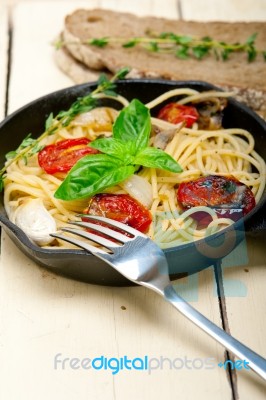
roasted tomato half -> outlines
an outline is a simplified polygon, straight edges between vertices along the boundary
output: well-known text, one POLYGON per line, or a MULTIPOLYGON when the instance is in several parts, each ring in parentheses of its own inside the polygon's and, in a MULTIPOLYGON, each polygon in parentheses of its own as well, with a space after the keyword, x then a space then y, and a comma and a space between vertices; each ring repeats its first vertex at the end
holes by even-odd
POLYGON ((192 181, 180 183, 177 193, 177 198, 182 208, 187 209, 198 206, 208 206, 216 209, 218 216, 225 217, 229 217, 235 220, 251 211, 256 205, 254 196, 251 190, 244 184, 233 177, 228 177, 213 175, 202 177, 192 181))
POLYGON ((136 200, 129 195, 123 194, 110 194, 104 193, 102 194, 98 194, 92 197, 89 204, 88 208, 83 212, 86 214, 102 216, 124 223, 142 232, 146 232, 148 230, 149 226, 152 221, 152 217, 150 211, 141 204, 136 200))
POLYGON ((158 118, 169 122, 175 124, 177 124, 181 122, 185 122, 188 128, 192 126, 194 122, 198 121, 199 115, 197 110, 194 106, 182 105, 173 102, 168 104, 161 109, 158 114, 158 118))
POLYGON ((86 155, 91 154, 95 154, 99 152, 95 149, 91 148, 88 146, 90 142, 87 138, 78 138, 76 139, 68 139, 60 141, 55 144, 49 145, 44 147, 38 154, 38 160, 39 164, 46 172, 50 174, 54 174, 58 172, 68 172, 76 163, 80 159, 86 155))

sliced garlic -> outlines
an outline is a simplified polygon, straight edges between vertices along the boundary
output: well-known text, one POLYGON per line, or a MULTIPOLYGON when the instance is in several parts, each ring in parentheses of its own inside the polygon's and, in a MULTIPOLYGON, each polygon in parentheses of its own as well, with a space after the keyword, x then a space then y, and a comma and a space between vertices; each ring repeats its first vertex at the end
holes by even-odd
POLYGON ((11 221, 24 231, 31 241, 41 246, 46 245, 50 243, 55 239, 50 236, 50 233, 56 232, 56 222, 46 209, 41 199, 28 199, 24 201, 18 206, 13 215, 11 215, 11 221))
POLYGON ((153 198, 152 189, 152 187, 150 183, 144 178, 137 175, 133 175, 121 183, 120 184, 120 185, 125 191, 139 202, 149 209, 151 207, 153 198))

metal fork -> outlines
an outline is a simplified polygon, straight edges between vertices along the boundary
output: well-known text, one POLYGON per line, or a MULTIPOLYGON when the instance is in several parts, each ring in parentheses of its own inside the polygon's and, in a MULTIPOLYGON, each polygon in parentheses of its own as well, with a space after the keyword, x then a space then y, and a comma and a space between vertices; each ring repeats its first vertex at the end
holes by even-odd
POLYGON ((174 306, 180 312, 241 360, 245 360, 247 365, 259 375, 266 380, 266 360, 220 328, 195 309, 180 296, 176 292, 171 283, 169 278, 167 261, 163 252, 150 238, 138 231, 122 223, 102 217, 85 215, 86 221, 79 221, 71 222, 71 224, 86 229, 80 229, 73 227, 69 227, 62 228, 62 231, 70 233, 75 236, 70 236, 60 233, 50 234, 54 237, 66 241, 86 250, 107 263, 128 279, 135 283, 146 287, 153 290, 174 306), (91 241, 90 243, 76 239, 76 235, 91 241), (92 241, 104 247, 105 249, 93 246, 92 241))

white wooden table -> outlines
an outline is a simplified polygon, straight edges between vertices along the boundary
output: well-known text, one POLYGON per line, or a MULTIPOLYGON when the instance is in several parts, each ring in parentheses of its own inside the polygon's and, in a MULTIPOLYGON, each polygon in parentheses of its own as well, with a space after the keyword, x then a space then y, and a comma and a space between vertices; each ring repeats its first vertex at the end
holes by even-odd
MULTIPOLYGON (((70 280, 48 272, 24 256, 3 232, 0 270, 0 400, 45 400, 50 399, 65 400, 80 399, 122 400, 171 398, 178 399, 233 400, 266 399, 266 383, 249 371, 235 371, 231 377, 216 364, 226 361, 224 349, 207 336, 154 294, 143 288, 118 288, 95 286, 70 280), (91 370, 55 367, 55 357, 60 352, 61 358, 128 357, 164 358, 161 370, 154 359, 153 366, 158 368, 151 371, 121 371, 114 376, 110 370, 91 370), (212 359, 216 366, 209 369, 200 367, 206 358, 212 359), (170 362, 176 359, 176 368, 169 369, 170 362), (189 367, 181 366, 186 359, 189 367), (190 369, 191 364, 197 366, 190 369)), ((199 20, 266 20, 266 0, 163 0, 138 0, 42 1, 19 2, 15 0, 0 3, 0 118, 26 103, 42 95, 73 84, 57 68, 53 59, 53 50, 50 44, 63 25, 63 18, 69 12, 79 7, 100 7, 143 14, 199 20), (8 29, 13 36, 8 36, 8 29)), ((224 325, 234 335, 266 358, 266 270, 265 237, 247 238, 247 251, 243 246, 226 261, 223 280, 218 283, 224 287, 226 298, 220 302, 216 294, 216 283, 211 268, 189 278, 176 282, 177 287, 195 307, 220 326, 224 325)))

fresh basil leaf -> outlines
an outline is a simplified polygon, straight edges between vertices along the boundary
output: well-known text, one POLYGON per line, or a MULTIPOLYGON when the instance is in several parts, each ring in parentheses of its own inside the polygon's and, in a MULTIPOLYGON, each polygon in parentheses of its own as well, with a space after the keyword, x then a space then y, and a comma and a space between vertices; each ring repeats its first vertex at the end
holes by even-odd
POLYGON ((182 172, 182 168, 181 167, 171 156, 160 149, 149 147, 147 147, 139 153, 137 155, 134 160, 134 164, 141 165, 146 167, 163 169, 171 172, 178 173, 182 172))
POLYGON ((64 200, 74 200, 89 197, 109 187, 113 186, 122 181, 134 173, 134 166, 124 166, 122 161, 105 154, 95 154, 86 156, 79 160, 72 169, 71 169, 66 178, 56 191, 54 195, 56 198, 64 200))
POLYGON ((116 157, 123 161, 124 164, 128 164, 132 162, 134 159, 134 157, 130 155, 127 144, 118 139, 116 139, 112 137, 108 138, 105 138, 97 139, 90 143, 89 147, 95 148, 103 153, 110 155, 108 156, 116 157), (127 163, 125 160, 127 157, 127 163))
POLYGON ((137 99, 133 99, 127 107, 122 110, 117 118, 113 127, 113 137, 122 141, 127 142, 131 141, 134 142, 133 155, 137 154, 137 152, 143 149, 148 145, 151 128, 151 122, 149 109, 137 99))

